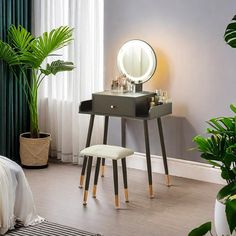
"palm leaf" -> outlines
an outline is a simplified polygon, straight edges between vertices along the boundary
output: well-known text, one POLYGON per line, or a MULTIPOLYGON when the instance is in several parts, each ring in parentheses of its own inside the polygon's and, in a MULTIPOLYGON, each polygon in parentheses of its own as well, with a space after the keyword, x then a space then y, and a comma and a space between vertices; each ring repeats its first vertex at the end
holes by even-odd
POLYGON ((232 104, 230 104, 230 108, 235 114, 236 112, 236 107, 232 104))
POLYGON ((10 45, 0 40, 0 60, 2 60, 8 63, 10 67, 11 66, 20 64, 20 62, 18 56, 15 52, 10 45))
POLYGON ((73 29, 67 26, 61 26, 61 27, 54 29, 49 33, 47 32, 43 33, 43 35, 33 40, 30 45, 31 47, 31 51, 33 52, 27 52, 23 55, 21 59, 24 61, 31 61, 34 63, 33 67, 36 68, 40 67, 41 64, 45 59, 47 57, 53 52, 65 46, 70 42, 72 41, 72 33, 73 29))
POLYGON ((58 61, 54 61, 50 64, 48 64, 46 65, 46 69, 40 69, 40 70, 43 74, 48 75, 52 74, 55 75, 59 72, 66 71, 70 71, 74 69, 75 68, 72 62, 67 62, 60 60, 56 60, 58 61))
POLYGON ((16 52, 20 54, 30 51, 30 44, 33 39, 33 37, 30 32, 28 32, 25 28, 20 25, 17 27, 13 25, 9 28, 8 33, 8 37, 12 46, 15 50, 16 52))

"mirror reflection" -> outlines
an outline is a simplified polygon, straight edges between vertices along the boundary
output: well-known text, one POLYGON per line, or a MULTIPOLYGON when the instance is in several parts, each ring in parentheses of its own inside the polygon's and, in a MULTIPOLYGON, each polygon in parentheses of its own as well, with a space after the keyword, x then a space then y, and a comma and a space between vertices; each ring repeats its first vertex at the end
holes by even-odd
POLYGON ((133 40, 126 42, 120 49, 117 58, 117 64, 119 71, 123 74, 129 79, 136 84, 143 83, 151 78, 156 68, 156 57, 154 52, 150 45, 145 42, 141 40, 133 40))

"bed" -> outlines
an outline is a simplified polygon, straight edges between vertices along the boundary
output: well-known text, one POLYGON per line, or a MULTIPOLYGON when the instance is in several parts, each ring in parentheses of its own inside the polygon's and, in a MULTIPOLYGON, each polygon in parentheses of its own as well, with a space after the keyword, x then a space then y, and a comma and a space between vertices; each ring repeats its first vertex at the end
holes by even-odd
POLYGON ((17 221, 18 221, 25 226, 33 225, 44 221, 44 219, 37 215, 32 193, 26 178, 22 169, 19 165, 7 158, 0 155, 0 235, 4 235, 8 230, 13 229, 17 221))

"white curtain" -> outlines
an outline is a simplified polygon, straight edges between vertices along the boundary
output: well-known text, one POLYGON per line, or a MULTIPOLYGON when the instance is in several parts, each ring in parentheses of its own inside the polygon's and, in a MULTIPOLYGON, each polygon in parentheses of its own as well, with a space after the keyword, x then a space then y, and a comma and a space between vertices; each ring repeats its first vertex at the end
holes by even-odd
MULTIPOLYGON (((64 162, 72 162, 77 163, 79 159, 78 156, 79 150, 85 147, 89 117, 88 115, 78 114, 79 105, 81 101, 91 99, 92 92, 103 91, 103 0, 34 0, 34 32, 36 36, 53 29, 62 25, 68 25, 74 28, 73 36, 74 40, 69 46, 61 50, 57 53, 63 55, 56 59, 60 59, 74 62, 76 68, 71 72, 64 72, 45 79, 40 89, 38 97, 39 105, 39 114, 40 130, 52 134, 51 156, 56 156, 64 162)), ((102 119, 95 119, 92 143, 101 143, 102 125, 102 119)), ((57 58, 50 57, 51 61, 57 58)))

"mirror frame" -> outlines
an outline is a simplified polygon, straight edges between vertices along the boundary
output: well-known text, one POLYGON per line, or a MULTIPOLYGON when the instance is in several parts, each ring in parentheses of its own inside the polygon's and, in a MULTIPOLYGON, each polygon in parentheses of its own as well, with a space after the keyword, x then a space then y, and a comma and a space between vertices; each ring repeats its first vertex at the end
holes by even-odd
POLYGON ((141 84, 148 81, 152 77, 156 70, 157 66, 157 58, 155 53, 152 47, 146 42, 142 40, 138 39, 132 39, 134 40, 130 40, 124 43, 119 50, 117 57, 117 65, 119 72, 123 74, 135 84, 141 84), (141 76, 137 77, 133 77, 132 75, 129 75, 125 69, 123 62, 123 59, 127 49, 131 47, 133 43, 140 46, 141 48, 145 50, 145 52, 148 56, 150 63, 150 64, 146 72, 146 73, 141 76))

